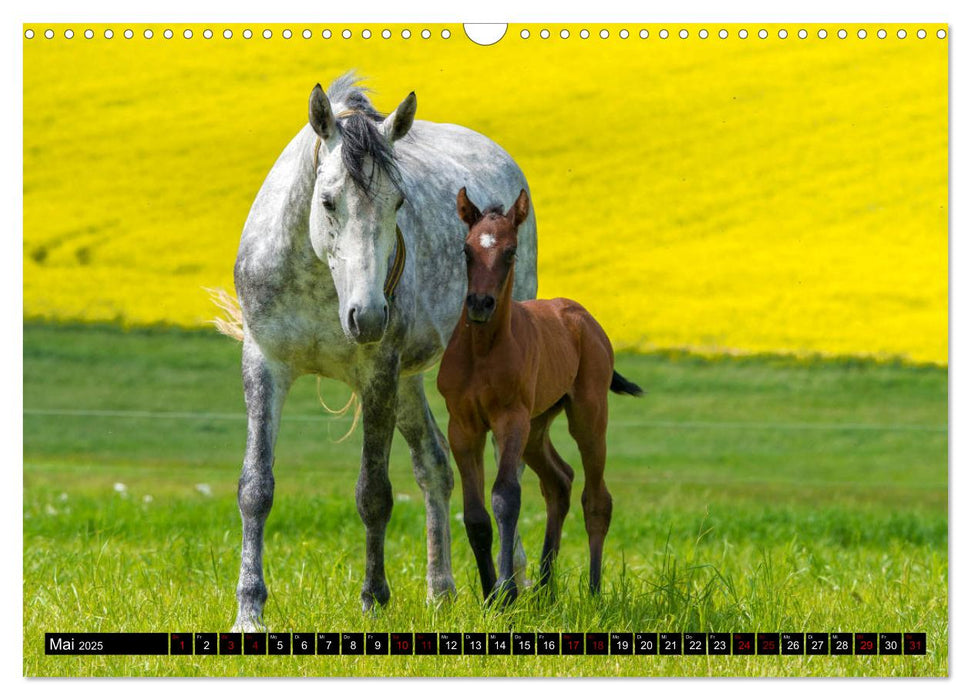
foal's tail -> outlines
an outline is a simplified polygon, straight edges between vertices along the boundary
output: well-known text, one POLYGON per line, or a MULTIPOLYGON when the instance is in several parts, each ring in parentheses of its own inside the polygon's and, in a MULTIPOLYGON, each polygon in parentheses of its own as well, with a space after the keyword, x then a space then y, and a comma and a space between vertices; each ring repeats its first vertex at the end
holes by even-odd
POLYGON ((619 394, 629 395, 637 397, 641 396, 643 392, 642 388, 635 383, 631 382, 614 370, 611 382, 609 389, 613 392, 619 394))

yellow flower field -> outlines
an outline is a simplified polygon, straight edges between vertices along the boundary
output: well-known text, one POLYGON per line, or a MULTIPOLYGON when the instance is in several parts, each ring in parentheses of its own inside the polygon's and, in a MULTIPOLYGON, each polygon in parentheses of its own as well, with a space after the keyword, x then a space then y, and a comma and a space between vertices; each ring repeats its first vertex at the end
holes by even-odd
POLYGON ((351 39, 321 37, 322 26, 310 25, 314 38, 282 37, 283 25, 271 25, 272 37, 242 38, 243 26, 214 26, 211 40, 197 24, 186 41, 182 25, 149 25, 155 36, 146 40, 139 24, 130 40, 116 24, 113 39, 81 36, 85 26, 54 26, 55 39, 43 38, 45 26, 31 26, 36 36, 24 40, 24 308, 25 318, 200 326, 216 313, 201 287, 231 287, 237 241, 251 201, 278 153, 306 120, 309 90, 352 67, 368 78, 378 109, 390 110, 412 89, 418 94, 419 118, 464 124, 494 138, 516 158, 530 180, 540 231, 540 295, 575 297, 599 318, 619 349, 683 348, 706 352, 781 352, 899 356, 912 361, 947 364, 948 170, 947 40, 937 38, 938 25, 926 25, 927 38, 917 38, 914 24, 900 40, 893 24, 884 40, 867 24, 867 39, 856 38, 861 25, 845 25, 850 35, 840 40, 837 25, 825 25, 829 36, 797 38, 798 25, 765 25, 769 38, 759 39, 755 24, 743 40, 734 26, 728 39, 698 37, 699 25, 688 25, 689 38, 660 38, 661 25, 649 25, 646 40, 635 25, 625 40, 614 25, 605 41, 591 24, 589 39, 579 38, 580 26, 551 26, 548 40, 532 25, 525 40, 516 25, 492 48, 473 45, 456 24, 446 40, 437 26, 428 40, 412 25, 410 37, 381 38, 379 24, 367 40, 354 25, 351 39))

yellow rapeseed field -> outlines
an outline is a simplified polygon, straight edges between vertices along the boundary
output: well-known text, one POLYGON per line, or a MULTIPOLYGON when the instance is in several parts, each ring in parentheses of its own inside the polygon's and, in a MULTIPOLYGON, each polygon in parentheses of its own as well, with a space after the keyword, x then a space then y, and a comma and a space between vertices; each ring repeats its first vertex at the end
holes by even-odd
POLYGON ((848 37, 838 38, 839 25, 808 26, 808 38, 798 38, 799 25, 747 25, 748 37, 718 37, 716 24, 704 40, 692 24, 687 39, 660 36, 661 25, 629 26, 630 37, 620 38, 621 26, 562 26, 549 26, 551 37, 543 40, 540 26, 512 27, 495 47, 475 47, 454 24, 446 40, 437 25, 426 40, 415 25, 405 40, 398 25, 382 39, 384 25, 352 26, 350 39, 321 36, 324 26, 309 25, 314 38, 281 36, 285 26, 253 26, 253 38, 243 38, 244 25, 212 26, 213 38, 203 38, 204 25, 137 25, 130 40, 118 24, 110 41, 98 25, 91 40, 81 34, 88 25, 53 25, 54 39, 42 36, 47 25, 29 25, 36 35, 24 41, 24 317, 200 326, 215 314, 202 286, 231 287, 237 240, 251 201, 278 153, 306 120, 309 90, 352 67, 368 78, 378 108, 390 111, 411 89, 419 96, 419 118, 464 124, 494 138, 516 158, 530 180, 540 231, 540 295, 575 297, 599 318, 619 349, 685 348, 703 352, 781 352, 899 356, 915 362, 947 363, 947 147, 947 40, 936 37, 939 26, 905 26, 907 38, 898 38, 896 24, 882 40, 875 25, 847 25, 848 37))

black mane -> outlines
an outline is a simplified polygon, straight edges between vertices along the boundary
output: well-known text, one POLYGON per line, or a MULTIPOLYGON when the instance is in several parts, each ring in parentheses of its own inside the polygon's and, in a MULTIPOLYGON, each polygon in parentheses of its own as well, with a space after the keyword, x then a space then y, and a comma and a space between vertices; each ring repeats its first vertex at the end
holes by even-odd
POLYGON ((351 178, 369 197, 373 197, 374 178, 379 170, 385 172, 395 185, 401 187, 401 178, 391 144, 380 130, 379 125, 385 116, 375 109, 366 95, 367 89, 358 84, 359 78, 352 72, 348 72, 335 80, 327 90, 328 98, 334 108, 338 130, 342 137, 342 160, 351 178), (366 169, 364 164, 368 156, 372 162, 370 168, 366 169))

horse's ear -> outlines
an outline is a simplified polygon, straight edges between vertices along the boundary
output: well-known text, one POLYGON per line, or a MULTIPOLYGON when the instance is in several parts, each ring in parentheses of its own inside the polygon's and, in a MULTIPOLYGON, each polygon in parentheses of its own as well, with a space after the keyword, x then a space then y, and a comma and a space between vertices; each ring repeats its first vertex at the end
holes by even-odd
POLYGON ((457 200, 457 208, 459 217, 471 228, 482 216, 480 211, 477 207, 468 197, 465 187, 462 187, 458 193, 457 200))
POLYGON ((329 101, 319 82, 314 88, 311 94, 309 104, 309 123, 317 135, 326 142, 335 136, 337 132, 336 121, 329 101))
POLYGON ((529 210, 529 198, 524 188, 520 193, 516 201, 508 211, 506 217, 512 221, 514 226, 518 228, 528 216, 529 210))
POLYGON ((383 133, 390 142, 394 142, 407 134, 413 124, 417 106, 417 100, 414 92, 411 92, 392 113, 383 121, 382 126, 383 133))

